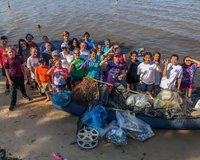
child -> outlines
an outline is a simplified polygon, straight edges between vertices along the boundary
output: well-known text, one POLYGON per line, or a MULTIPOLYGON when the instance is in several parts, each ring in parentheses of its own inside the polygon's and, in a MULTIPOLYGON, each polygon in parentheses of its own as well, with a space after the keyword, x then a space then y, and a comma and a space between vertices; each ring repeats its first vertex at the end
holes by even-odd
POLYGON ((85 49, 87 48, 87 44, 85 42, 81 42, 80 45, 80 57, 85 60, 89 59, 90 57, 89 58, 90 55, 89 50, 85 49))
POLYGON ((131 85, 133 85, 134 90, 137 91, 137 86, 139 82, 139 75, 137 75, 137 70, 138 66, 140 63, 137 59, 137 52, 134 51, 130 53, 130 61, 129 59, 126 63, 126 67, 127 83, 127 91, 129 92, 131 88, 131 85))
POLYGON ((52 59, 49 60, 49 67, 53 67, 55 63, 55 61, 59 60, 59 55, 57 50, 53 50, 55 51, 52 51, 52 59))
POLYGON ((106 53, 111 47, 111 40, 107 38, 104 40, 104 46, 102 48, 103 53, 106 53))
MULTIPOLYGON (((155 83, 153 89, 153 94, 155 95, 157 92, 158 91, 162 76, 162 72, 159 72, 158 68, 156 69, 155 78, 155 83)), ((160 60, 161 58, 161 54, 158 52, 157 52, 153 54, 153 62, 155 63, 159 63, 161 67, 161 68, 163 72, 164 67, 160 60)))
POLYGON ((30 52, 31 56, 27 59, 27 68, 30 70, 32 82, 31 80, 31 89, 34 89, 36 86, 37 88, 36 83, 34 87, 33 85, 35 82, 35 69, 38 65, 38 52, 37 48, 33 47, 30 48, 30 52))
POLYGON ((174 53, 171 57, 171 63, 167 62, 169 61, 167 60, 164 65, 163 78, 162 77, 160 87, 163 89, 168 89, 174 91, 176 90, 176 82, 177 84, 177 91, 181 90, 180 89, 182 78, 182 71, 183 71, 181 66, 179 65, 178 64, 179 56, 175 54, 174 53))
POLYGON ((68 74, 68 72, 66 68, 62 68, 62 64, 61 60, 56 60, 55 62, 55 66, 52 67, 47 73, 48 75, 52 75, 53 77, 55 87, 57 92, 61 91, 59 90, 64 90, 66 87, 66 81, 68 74))
POLYGON ((90 56, 91 58, 87 60, 81 65, 81 69, 87 68, 87 76, 92 78, 99 79, 100 69, 100 64, 99 66, 100 62, 101 61, 96 58, 97 56, 96 57, 97 51, 95 49, 91 49, 90 52, 90 56))
POLYGON ((197 69, 198 68, 200 67, 200 61, 195 60, 188 56, 186 56, 185 58, 184 56, 182 67, 183 71, 183 75, 181 85, 181 90, 182 88, 185 94, 186 92, 186 96, 191 100, 193 86, 194 84, 194 76, 197 69))
POLYGON ((153 63, 151 62, 152 56, 153 55, 149 52, 146 52, 144 55, 144 62, 140 63, 137 70, 137 74, 140 75, 140 88, 142 92, 145 92, 150 95, 152 94, 153 86, 155 82, 155 73, 157 69, 161 74, 162 70, 159 63, 157 62, 153 63))
POLYGON ((47 73, 50 69, 50 67, 46 65, 46 64, 43 58, 40 58, 39 61, 39 65, 40 66, 36 67, 35 72, 35 77, 38 84, 43 94, 44 93, 45 93, 47 98, 45 101, 46 102, 50 101, 50 97, 49 92, 53 91, 52 90, 51 83, 51 76, 47 75, 47 73))
POLYGON ((118 83, 120 82, 125 75, 125 66, 122 64, 120 64, 120 56, 119 54, 115 54, 113 60, 109 60, 109 57, 105 58, 100 64, 100 66, 104 65, 105 63, 108 67, 108 73, 107 82, 111 84, 118 83))
POLYGON ((30 98, 27 96, 24 83, 24 77, 22 69, 24 61, 22 57, 17 55, 16 56, 12 47, 7 47, 6 50, 8 57, 5 62, 5 69, 6 75, 8 79, 9 83, 11 87, 11 93, 12 91, 11 97, 11 101, 9 109, 10 111, 13 110, 16 105, 17 97, 17 89, 19 88, 24 98, 30 101, 30 98))
POLYGON ((81 65, 86 61, 80 57, 80 50, 78 49, 74 49, 74 58, 71 63, 69 67, 69 72, 71 73, 74 85, 79 82, 82 81, 83 78, 85 74, 85 72, 82 68, 81 70, 81 65))

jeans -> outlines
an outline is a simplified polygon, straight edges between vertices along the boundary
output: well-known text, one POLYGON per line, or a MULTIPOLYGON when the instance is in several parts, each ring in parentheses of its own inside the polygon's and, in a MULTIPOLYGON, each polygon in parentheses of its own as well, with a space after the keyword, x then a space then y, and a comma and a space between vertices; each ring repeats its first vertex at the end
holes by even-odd
POLYGON ((17 98, 17 89, 21 89, 20 90, 23 96, 27 96, 24 83, 24 78, 23 76, 21 77, 11 77, 12 82, 13 80, 13 85, 11 87, 11 101, 10 105, 13 106, 17 105, 16 104, 17 98))

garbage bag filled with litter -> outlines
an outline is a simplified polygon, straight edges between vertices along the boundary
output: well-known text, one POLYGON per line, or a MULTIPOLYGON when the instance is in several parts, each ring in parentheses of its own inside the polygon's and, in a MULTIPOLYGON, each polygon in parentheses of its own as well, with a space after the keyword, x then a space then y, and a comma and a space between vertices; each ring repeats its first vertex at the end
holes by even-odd
POLYGON ((109 141, 117 145, 126 145, 127 143, 127 138, 125 133, 123 129, 119 128, 113 128, 115 129, 111 129, 107 134, 107 136, 106 136, 109 141))
POLYGON ((119 126, 123 129, 124 129, 126 134, 132 138, 141 141, 143 141, 155 135, 151 128, 150 125, 141 120, 136 117, 135 118, 135 114, 130 114, 132 113, 128 110, 124 111, 116 111, 116 116, 119 126))
POLYGON ((51 100, 55 108, 56 107, 58 110, 59 108, 60 107, 66 107, 71 101, 71 92, 69 91, 63 90, 59 92, 58 92, 51 96, 51 100))
POLYGON ((162 90, 157 96, 155 99, 154 106, 156 108, 180 108, 183 103, 183 100, 182 99, 177 92, 173 92, 168 90, 162 90))
POLYGON ((135 106, 143 108, 150 107, 152 106, 152 100, 145 95, 135 94, 133 94, 129 96, 126 101, 126 105, 129 106, 135 106))

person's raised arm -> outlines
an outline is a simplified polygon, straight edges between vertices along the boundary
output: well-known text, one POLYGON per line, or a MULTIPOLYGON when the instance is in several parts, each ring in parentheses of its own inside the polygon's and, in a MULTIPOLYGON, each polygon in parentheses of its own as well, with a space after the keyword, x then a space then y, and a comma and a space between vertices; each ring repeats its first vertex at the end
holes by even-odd
POLYGON ((167 70, 169 62, 170 61, 166 60, 164 65, 163 76, 164 77, 168 76, 167 75, 167 70))
POLYGON ((114 50, 113 49, 113 45, 108 51, 103 54, 104 57, 107 57, 109 55, 110 51, 114 50))
POLYGON ((196 60, 192 58, 187 57, 189 58, 184 59, 187 60, 189 60, 194 63, 196 63, 199 68, 200 66, 200 61, 198 60, 196 60))
POLYGON ((99 65, 102 66, 110 59, 110 57, 106 57, 103 61, 101 61, 99 65))
POLYGON ((51 67, 47 73, 47 75, 51 75, 55 67, 54 65, 53 67, 51 67))

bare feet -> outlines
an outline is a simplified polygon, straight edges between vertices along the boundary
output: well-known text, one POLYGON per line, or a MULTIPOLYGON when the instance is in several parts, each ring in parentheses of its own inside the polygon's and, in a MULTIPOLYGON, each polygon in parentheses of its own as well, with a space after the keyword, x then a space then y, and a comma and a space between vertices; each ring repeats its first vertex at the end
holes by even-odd
POLYGON ((46 103, 50 101, 50 99, 46 99, 45 102, 46 103))

